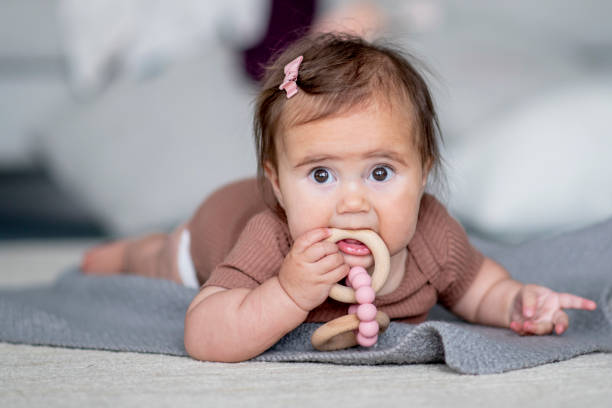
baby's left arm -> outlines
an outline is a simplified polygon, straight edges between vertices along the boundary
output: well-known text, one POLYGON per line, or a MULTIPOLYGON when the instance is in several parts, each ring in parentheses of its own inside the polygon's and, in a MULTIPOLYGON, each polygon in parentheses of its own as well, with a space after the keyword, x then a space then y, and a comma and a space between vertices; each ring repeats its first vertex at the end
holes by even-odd
POLYGON ((557 334, 561 334, 567 329, 569 322, 568 316, 562 309, 572 308, 576 309, 593 310, 597 307, 595 302, 568 293, 558 293, 543 286, 521 283, 512 279, 507 271, 500 265, 486 257, 481 267, 469 288, 459 301, 451 308, 452 312, 468 321, 476 323, 509 328, 522 335, 527 334, 548 334, 554 330, 557 334))

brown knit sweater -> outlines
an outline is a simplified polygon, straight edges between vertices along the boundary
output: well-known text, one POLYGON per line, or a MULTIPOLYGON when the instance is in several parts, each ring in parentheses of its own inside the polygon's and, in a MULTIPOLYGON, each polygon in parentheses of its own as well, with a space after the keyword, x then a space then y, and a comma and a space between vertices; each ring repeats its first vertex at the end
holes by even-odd
MULTIPOLYGON (((218 286, 226 288, 254 288, 273 276, 277 275, 284 258, 290 250, 292 243, 287 224, 265 205, 254 179, 232 183, 212 194, 197 210, 188 227, 191 235, 191 253, 200 283, 204 286, 218 286)), ((406 273, 398 288, 392 292, 376 298, 375 305, 394 319, 410 323, 425 321, 428 311, 438 302, 449 309, 459 300, 472 282, 484 259, 483 255, 471 246, 461 225, 449 215, 445 209, 433 196, 426 194, 422 198, 415 235, 407 247, 406 273)), ((324 322, 346 314, 348 305, 329 299, 308 314, 307 321, 324 322)))

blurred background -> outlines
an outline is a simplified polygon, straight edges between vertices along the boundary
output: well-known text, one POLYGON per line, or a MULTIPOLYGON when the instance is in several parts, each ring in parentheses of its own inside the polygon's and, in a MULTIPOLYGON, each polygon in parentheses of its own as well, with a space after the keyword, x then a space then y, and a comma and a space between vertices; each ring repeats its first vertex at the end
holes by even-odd
POLYGON ((261 66, 272 51, 293 41, 301 30, 355 29, 370 39, 385 38, 411 52, 431 69, 430 80, 445 137, 446 187, 434 187, 471 234, 513 244, 587 225, 612 217, 612 24, 612 2, 555 0, 499 2, 472 0, 293 1, 267 0, 179 1, 127 0, 0 0, 0 240, 77 238, 97 240, 168 229, 185 220, 208 193, 231 180, 254 175, 256 166, 251 135, 251 112, 261 66))

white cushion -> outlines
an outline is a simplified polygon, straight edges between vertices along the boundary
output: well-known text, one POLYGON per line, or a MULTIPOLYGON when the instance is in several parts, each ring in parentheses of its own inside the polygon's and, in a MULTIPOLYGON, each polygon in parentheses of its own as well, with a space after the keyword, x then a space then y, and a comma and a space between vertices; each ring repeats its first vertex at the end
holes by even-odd
POLYGON ((612 79, 595 79, 575 84, 523 104, 520 108, 500 118, 494 118, 469 136, 457 141, 449 149, 451 167, 449 171, 451 192, 449 206, 466 226, 488 236, 511 242, 517 242, 586 225, 612 216, 612 79))
POLYGON ((125 80, 116 82, 94 101, 65 107, 63 114, 41 127, 40 150, 45 156, 57 180, 90 208, 118 235, 127 235, 171 225, 187 218, 206 195, 224 183, 243 177, 254 175, 256 167, 251 134, 251 101, 254 91, 240 80, 240 64, 233 59, 230 51, 211 47, 206 58, 178 64, 162 76, 139 82, 125 80))

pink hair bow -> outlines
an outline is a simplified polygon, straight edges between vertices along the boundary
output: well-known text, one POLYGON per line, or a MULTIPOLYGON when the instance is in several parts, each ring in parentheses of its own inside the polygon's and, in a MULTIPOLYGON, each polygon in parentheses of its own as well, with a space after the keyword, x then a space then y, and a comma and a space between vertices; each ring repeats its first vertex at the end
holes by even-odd
POLYGON ((287 64, 284 68, 285 77, 282 83, 279 87, 280 90, 285 90, 287 94, 287 99, 288 99, 295 95, 298 91, 297 85, 296 83, 298 75, 298 70, 301 63, 303 59, 303 56, 299 56, 287 64))

